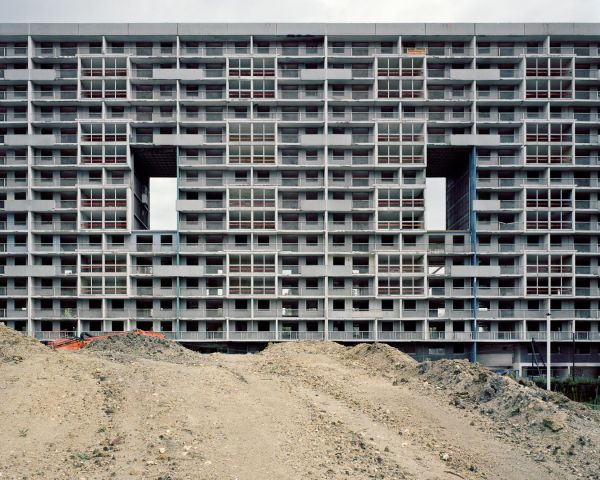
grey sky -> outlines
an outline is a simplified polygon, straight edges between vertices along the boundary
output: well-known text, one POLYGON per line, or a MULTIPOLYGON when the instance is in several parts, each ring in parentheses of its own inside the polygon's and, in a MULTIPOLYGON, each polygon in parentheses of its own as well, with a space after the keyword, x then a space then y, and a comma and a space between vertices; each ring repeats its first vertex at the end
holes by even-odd
POLYGON ((152 229, 169 230, 176 230, 177 220, 175 207, 176 199, 176 178, 152 178, 150 181, 150 220, 152 229))
MULTIPOLYGON (((347 0, 95 0, 0 0, 0 22, 600 22, 600 0, 568 0, 560 2, 548 0, 347 0)), ((175 181, 171 179, 160 179, 152 182, 151 199, 151 228, 164 229, 174 228, 175 181)), ((427 190, 428 202, 427 224, 438 229, 443 219, 442 213, 445 200, 442 195, 437 196, 434 192, 439 190, 439 184, 427 190)))
POLYGON ((578 21, 589 22, 600 21, 600 0, 568 0, 560 2, 549 0, 323 0, 102 0, 0 0, 0 21, 9 22, 318 22, 540 22, 549 21, 571 22, 578 21))

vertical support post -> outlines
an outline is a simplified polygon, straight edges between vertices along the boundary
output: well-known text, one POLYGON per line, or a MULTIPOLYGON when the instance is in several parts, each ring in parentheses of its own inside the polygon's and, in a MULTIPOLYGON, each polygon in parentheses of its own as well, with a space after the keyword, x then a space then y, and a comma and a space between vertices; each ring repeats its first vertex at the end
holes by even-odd
MULTIPOLYGON (((473 146, 470 153, 469 160, 469 223, 471 250, 472 251, 471 260, 471 265, 476 266, 478 262, 477 257, 477 242, 476 219, 476 214, 474 208, 474 202, 476 195, 476 172, 477 154, 476 147, 473 146)), ((471 362, 477 363, 477 318, 478 308, 477 289, 478 291, 477 276, 472 276, 472 297, 471 302, 472 324, 472 349, 471 362)))
MULTIPOLYGON (((179 266, 181 262, 180 257, 180 233, 179 222, 180 220, 178 211, 175 212, 177 222, 175 236, 176 269, 177 273, 176 280, 176 294, 175 305, 176 309, 175 334, 175 340, 180 340, 181 337, 180 332, 181 303, 180 299, 181 291, 181 280, 179 274, 179 266)), ((175 149, 176 151, 176 200, 179 200, 179 162, 180 150, 178 145, 175 149)), ((177 51, 179 52, 179 47, 177 51)))
POLYGON ((572 376, 572 380, 575 381, 575 354, 576 344, 575 340, 576 340, 575 330, 573 330, 572 335, 572 365, 571 370, 572 376))
POLYGON ((546 338, 547 336, 546 343, 546 387, 549 392, 551 389, 551 314, 549 311, 546 315, 546 338))

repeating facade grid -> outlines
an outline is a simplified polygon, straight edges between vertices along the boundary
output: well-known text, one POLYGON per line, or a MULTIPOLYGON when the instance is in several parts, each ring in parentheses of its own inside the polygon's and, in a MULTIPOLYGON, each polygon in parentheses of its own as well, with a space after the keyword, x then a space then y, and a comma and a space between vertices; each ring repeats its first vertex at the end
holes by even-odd
POLYGON ((305 339, 390 342, 418 358, 471 357, 489 366, 535 373, 536 343, 547 340, 546 315, 551 312, 552 361, 557 373, 569 371, 574 361, 579 372, 597 375, 600 364, 599 273, 600 27, 596 25, 197 25, 0 25, 0 310, 3 322, 40 339, 139 328, 161 330, 170 338, 196 345, 225 344, 251 350, 266 342, 305 339), (177 177, 177 230, 149 230, 149 177, 177 177), (425 221, 425 182, 432 177, 446 178, 446 230, 427 231, 425 221))

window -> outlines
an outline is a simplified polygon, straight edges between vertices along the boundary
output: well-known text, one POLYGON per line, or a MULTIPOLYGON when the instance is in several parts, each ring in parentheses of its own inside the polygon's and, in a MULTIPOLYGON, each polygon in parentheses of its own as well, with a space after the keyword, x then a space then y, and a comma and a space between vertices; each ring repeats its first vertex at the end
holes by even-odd
POLYGON ((172 310, 172 300, 168 299, 169 300, 161 300, 160 303, 160 310, 166 311, 171 310, 172 310))
POLYGON ((311 235, 306 237, 306 244, 309 245, 318 245, 319 241, 318 236, 314 235, 311 235))
POLYGON ((404 310, 412 311, 416 310, 416 301, 414 300, 404 300, 403 302, 404 310))
POLYGON ((235 300, 234 308, 237 310, 246 310, 248 307, 248 300, 244 299, 239 299, 235 300))
POLYGON ((333 307, 333 310, 337 310, 337 311, 341 310, 345 310, 345 300, 341 299, 334 299, 332 303, 333 307))
POLYGON ((452 305, 453 310, 458 311, 466 310, 465 309, 465 305, 464 300, 453 300, 452 305))
POLYGON ((269 310, 270 308, 270 301, 268 300, 258 300, 257 303, 257 309, 260 310, 269 310))
POLYGON ((93 299, 88 301, 88 307, 90 310, 101 309, 102 307, 102 300, 97 299, 93 299))
POLYGON ((120 299, 113 299, 111 302, 111 306, 112 310, 123 310, 124 308, 124 300, 120 299))
POLYGON ((345 258, 343 257, 333 257, 332 261, 334 266, 341 266, 345 265, 345 258))
POLYGON ((309 299, 311 300, 306 300, 306 310, 310 311, 314 311, 318 310, 318 300, 316 299, 309 299))

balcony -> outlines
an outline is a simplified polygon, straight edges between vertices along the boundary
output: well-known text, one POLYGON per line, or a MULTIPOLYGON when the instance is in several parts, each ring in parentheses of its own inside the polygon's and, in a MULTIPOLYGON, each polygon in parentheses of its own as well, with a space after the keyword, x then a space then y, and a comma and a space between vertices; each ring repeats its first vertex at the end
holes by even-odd
POLYGON ((387 287, 383 286, 379 286, 377 290, 378 295, 395 296, 401 295, 408 296, 421 296, 425 294, 425 288, 420 286, 406 286, 408 287, 393 286, 387 287))
POLYGON ((285 46, 269 47, 268 51, 264 51, 262 47, 254 45, 254 53, 264 54, 267 53, 272 54, 276 53, 282 56, 298 57, 301 56, 313 57, 315 56, 319 57, 324 55, 324 48, 320 46, 298 45, 300 46, 285 46))
POLYGON ((476 92, 476 96, 477 100, 516 100, 520 99, 522 95, 519 90, 481 90, 481 89, 476 92))
POLYGON ((329 331, 328 334, 329 339, 335 341, 363 341, 374 340, 374 332, 370 331, 329 331))
MULTIPOLYGON (((362 100, 373 99, 373 91, 328 91, 328 100, 336 101, 337 100, 362 100)), ((399 95, 396 95, 397 98, 399 95)))
MULTIPOLYGON (((77 100, 77 90, 42 90, 40 91, 33 91, 33 100, 77 100)), ((26 96, 25 92, 22 93, 26 96)), ((18 92, 19 94, 22 92, 18 92)))
MULTIPOLYGON (((173 90, 146 90, 132 89, 132 96, 133 100, 162 100, 166 101, 175 100, 176 96, 173 90)), ((198 96, 194 97, 198 99, 198 96)), ((199 91, 195 93, 200 93, 199 91)))
POLYGON ((373 229, 374 223, 370 221, 344 221, 340 222, 336 221, 332 221, 329 225, 329 230, 333 231, 354 230, 369 231, 373 229))
POLYGON ((33 292, 33 296, 51 297, 55 297, 59 296, 61 297, 65 296, 70 297, 74 297, 78 295, 77 291, 77 287, 54 287, 48 288, 36 287, 33 292))
POLYGON ((73 231, 77 230, 77 223, 74 221, 34 221, 33 224, 33 229, 43 231, 73 231))
POLYGON ((429 89, 427 92, 427 99, 432 100, 443 100, 464 101, 472 99, 472 92, 468 91, 439 90, 435 90, 429 89))
POLYGON ((27 99, 27 90, 2 90, 0 93, 0 101, 4 100, 17 101, 21 101, 19 100, 26 101, 27 99))
POLYGON ((121 89, 107 89, 103 90, 81 89, 81 99, 100 99, 102 98, 107 99, 127 99, 127 90, 121 89))
POLYGON ((4 46, 0 48, 0 57, 20 57, 27 56, 28 49, 27 46, 4 46))
POLYGON ((477 56, 496 57, 518 57, 527 54, 540 54, 545 51, 544 47, 527 47, 505 46, 477 46, 477 56))
POLYGON ((277 332, 273 331, 229 331, 229 340, 236 341, 271 341, 277 339, 277 332))
POLYGON ((284 100, 290 99, 291 100, 323 100, 324 96, 323 90, 302 90, 280 89, 278 92, 278 98, 284 100))
POLYGON ((210 78, 220 78, 225 77, 225 70, 222 68, 157 68, 150 69, 142 68, 137 68, 132 71, 132 78, 154 79, 161 80, 200 80, 210 78))
POLYGON ((278 340, 286 341, 305 340, 323 340, 324 336, 324 331, 279 331, 277 337, 278 340))
MULTIPOLYGON (((194 99, 203 100, 221 100, 225 98, 225 90, 186 90, 180 92, 180 98, 186 100, 196 100, 194 99)), ((174 99, 176 97, 172 96, 173 97, 169 99, 174 99)))
POLYGON ((425 340, 425 332, 421 331, 378 331, 378 339, 381 341, 410 341, 425 340))

